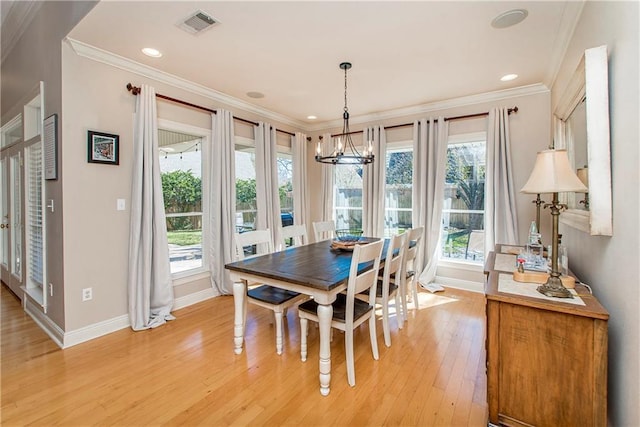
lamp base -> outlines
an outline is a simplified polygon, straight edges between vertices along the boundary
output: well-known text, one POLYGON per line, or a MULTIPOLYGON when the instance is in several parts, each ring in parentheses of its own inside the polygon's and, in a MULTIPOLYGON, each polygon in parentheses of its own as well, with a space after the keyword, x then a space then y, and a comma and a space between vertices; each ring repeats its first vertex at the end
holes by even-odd
POLYGON ((560 277, 558 277, 551 275, 548 279, 546 283, 538 287, 537 291, 544 295, 549 297, 566 298, 573 298, 573 296, 569 290, 564 287, 561 281, 560 277))

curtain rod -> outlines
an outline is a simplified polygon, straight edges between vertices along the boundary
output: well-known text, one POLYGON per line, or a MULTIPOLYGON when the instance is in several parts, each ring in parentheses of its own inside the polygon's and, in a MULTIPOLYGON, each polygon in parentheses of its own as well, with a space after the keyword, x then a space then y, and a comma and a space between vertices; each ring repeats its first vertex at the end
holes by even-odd
MULTIPOLYGON (((444 121, 460 120, 481 117, 488 116, 489 112, 481 112, 483 113, 478 113, 466 115, 449 117, 445 117, 444 121)), ((391 125, 393 126, 384 127, 385 130, 403 127, 412 126, 414 123, 403 123, 405 124, 391 125)), ((514 113, 518 113, 518 108, 519 107, 515 106, 507 110, 508 114, 514 113)), ((354 134, 363 133, 363 130, 348 132, 347 134, 354 134)), ((332 138, 338 136, 345 135, 341 133, 339 134, 331 135, 332 138)), ((322 134, 319 138, 322 140, 323 139, 322 134)), ((434 121, 438 121, 436 118, 434 121)))
MULTIPOLYGON (((181 100, 157 93, 156 94, 156 98, 159 98, 182 105, 208 112, 213 114, 217 114, 215 110, 195 104, 181 100)), ((141 93, 141 88, 134 86, 129 82, 126 86, 127 90, 133 94, 133 95, 137 95, 141 93)), ((258 125, 258 123, 245 119, 235 116, 233 116, 234 119, 244 123, 256 126, 258 125)), ((291 136, 295 136, 295 134, 287 131, 276 128, 276 132, 284 133, 291 136)), ((307 139, 309 141, 312 139, 308 136, 307 139)))

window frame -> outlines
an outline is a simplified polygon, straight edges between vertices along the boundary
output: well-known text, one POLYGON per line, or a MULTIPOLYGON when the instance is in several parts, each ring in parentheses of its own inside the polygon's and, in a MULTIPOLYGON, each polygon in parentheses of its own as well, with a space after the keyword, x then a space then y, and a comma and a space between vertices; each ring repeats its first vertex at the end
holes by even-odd
POLYGON ((209 209, 210 197, 210 190, 209 186, 211 173, 211 166, 209 161, 210 155, 212 136, 211 130, 188 124, 159 118, 158 121, 158 129, 176 132, 182 132, 202 138, 201 151, 202 203, 202 265, 199 267, 174 273, 170 273, 174 287, 202 278, 206 278, 210 275, 209 264, 210 255, 209 250, 209 232, 208 227, 210 215, 209 209))
MULTIPOLYGON (((439 247, 440 255, 438 258, 438 267, 449 268, 455 268, 459 270, 473 271, 474 272, 482 271, 484 263, 485 257, 480 261, 452 258, 444 258, 442 255, 443 244, 445 243, 441 241, 439 247)), ((451 135, 449 137, 447 141, 447 149, 452 145, 457 145, 478 142, 484 142, 485 146, 485 175, 490 172, 486 170, 487 158, 487 131, 481 131, 479 132, 475 132, 451 135)), ((486 221, 486 197, 482 212, 484 220, 486 221)), ((441 238, 443 235, 443 223, 441 220, 441 229, 440 227, 441 238)), ((443 206, 443 220, 444 218, 444 204, 443 206)), ((485 196, 486 194, 486 186, 485 188, 485 196)))
MULTIPOLYGON (((385 155, 385 164, 386 166, 386 161, 389 151, 398 152, 412 152, 412 167, 415 167, 414 146, 413 140, 400 140, 402 141, 387 142, 386 146, 385 155)), ((385 199, 384 214, 386 219, 387 210, 386 197, 387 187, 386 178, 385 181, 384 195, 385 199)), ((411 209, 402 208, 402 211, 411 212, 412 222, 412 228, 413 226, 413 199, 411 199, 411 209)), ((391 237, 391 234, 387 234, 388 230, 385 223, 384 230, 384 237, 391 237)), ((414 184, 413 179, 413 175, 412 173, 411 188, 413 189, 414 184)), ((388 167, 385 172, 389 173, 388 172, 388 167)), ((387 176, 385 173, 385 177, 387 176)))

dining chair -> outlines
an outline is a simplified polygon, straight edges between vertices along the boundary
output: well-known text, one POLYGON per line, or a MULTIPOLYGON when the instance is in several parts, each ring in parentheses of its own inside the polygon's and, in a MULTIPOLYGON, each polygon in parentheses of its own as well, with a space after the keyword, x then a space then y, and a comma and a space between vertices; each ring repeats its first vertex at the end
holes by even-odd
POLYGON ((391 282, 399 286, 402 303, 403 320, 408 320, 407 299, 407 295, 411 295, 416 311, 419 307, 418 300, 416 270, 419 266, 416 265, 416 261, 421 244, 424 232, 424 227, 417 227, 404 232, 407 236, 404 243, 405 247, 404 251, 404 257, 402 261, 402 268, 400 274, 392 275, 391 282))
MULTIPOLYGON (((401 290, 399 286, 391 279, 401 274, 406 247, 405 243, 407 236, 406 232, 391 237, 387 250, 383 270, 382 279, 378 278, 376 290, 376 303, 382 307, 382 319, 384 340, 387 347, 391 346, 390 330, 389 323, 389 303, 391 298, 395 298, 395 309, 398 328, 402 329, 406 312, 406 308, 402 305, 401 290)), ((357 297, 362 298, 362 293, 357 297)))
POLYGON ((315 238, 315 241, 318 242, 329 239, 335 237, 335 222, 332 220, 329 221, 313 222, 313 226, 315 238))
MULTIPOLYGON (((337 294, 336 301, 332 304, 333 314, 330 327, 343 331, 345 336, 345 348, 348 382, 350 386, 355 386, 354 345, 354 330, 364 322, 369 320, 369 332, 373 358, 378 361, 379 356, 377 344, 375 309, 375 302, 377 282, 377 273, 379 269, 384 240, 379 240, 369 244, 358 245, 354 248, 351 262, 346 294, 342 293, 337 294), (354 296, 368 289, 369 297, 367 301, 360 300, 354 296), (371 263, 372 267, 359 272, 357 267, 363 263, 371 263)), ((318 305, 313 299, 299 305, 298 310, 301 327, 301 360, 306 362, 307 352, 308 320, 319 322, 317 314, 318 305)))
MULTIPOLYGON (((272 310, 274 312, 276 332, 276 350, 278 355, 282 354, 283 342, 283 316, 286 316, 287 309, 306 299, 306 295, 262 284, 255 283, 247 284, 247 301, 255 305, 272 310)), ((258 230, 235 234, 237 260, 241 260, 273 252, 273 247, 270 230, 258 230), (256 245, 256 254, 245 254, 245 248, 256 245)))
POLYGON ((408 231, 407 238, 405 242, 405 259, 402 263, 402 280, 400 284, 403 288, 401 296, 403 299, 403 303, 404 314, 408 313, 407 308, 407 295, 411 295, 413 302, 414 310, 418 309, 418 276, 421 272, 415 272, 419 265, 416 265, 420 248, 422 245, 422 239, 424 235, 424 227, 415 227, 408 231))
POLYGON ((302 245, 307 243, 307 233, 305 225, 290 225, 292 226, 283 227, 281 230, 283 241, 283 248, 287 247, 287 241, 291 239, 291 246, 297 246, 302 245))

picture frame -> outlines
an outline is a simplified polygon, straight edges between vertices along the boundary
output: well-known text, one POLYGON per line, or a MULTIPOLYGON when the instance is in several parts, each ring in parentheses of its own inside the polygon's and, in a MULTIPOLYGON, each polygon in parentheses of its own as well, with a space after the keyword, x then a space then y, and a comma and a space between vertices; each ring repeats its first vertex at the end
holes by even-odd
POLYGON ((97 163, 115 165, 119 165, 119 135, 111 134, 95 131, 88 131, 88 163, 97 163))

